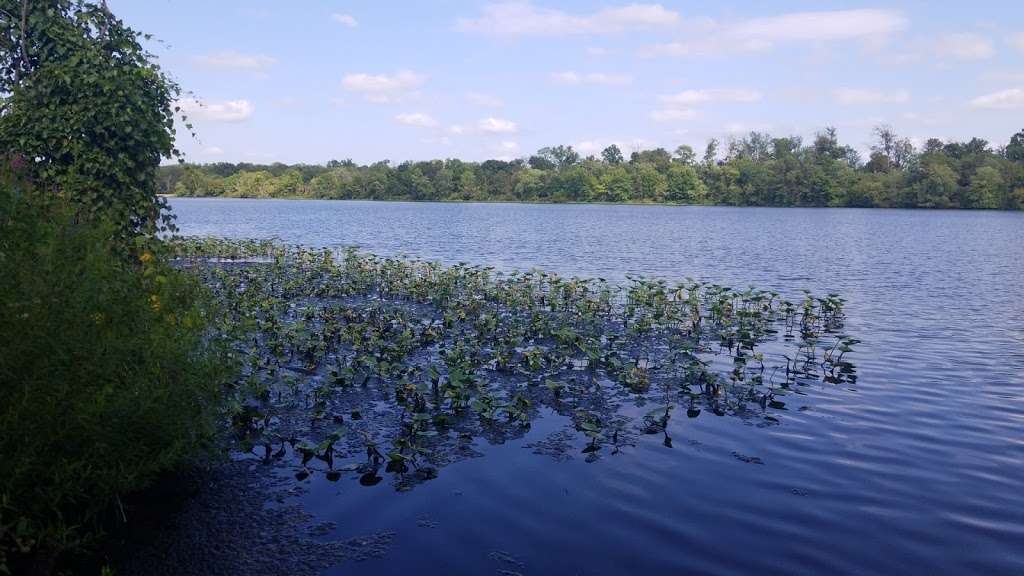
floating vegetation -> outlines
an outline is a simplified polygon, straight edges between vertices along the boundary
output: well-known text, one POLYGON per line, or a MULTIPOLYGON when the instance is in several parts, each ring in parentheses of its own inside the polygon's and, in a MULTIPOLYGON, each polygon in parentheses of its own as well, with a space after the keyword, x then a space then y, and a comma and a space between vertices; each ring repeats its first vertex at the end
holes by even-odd
MULTIPOLYGON (((378 257, 347 250, 340 252, 283 246, 273 242, 189 238, 175 241, 179 265, 193 269, 212 290, 226 312, 218 328, 233 338, 243 369, 231 393, 231 424, 240 451, 264 461, 286 463, 299 481, 318 474, 330 481, 351 477, 370 487, 390 474, 399 490, 433 478, 444 465, 480 454, 473 447, 478 438, 495 444, 523 436, 540 415, 554 412, 570 421, 577 448, 589 462, 637 444, 645 435, 660 435, 663 446, 672 447, 668 423, 675 416, 730 415, 776 424, 789 396, 810 383, 853 383, 857 373, 848 356, 858 341, 843 333, 843 299, 834 294, 788 301, 775 292, 733 288, 687 280, 677 284, 631 276, 624 285, 534 271, 505 273, 486 267, 378 257)), ((556 434, 548 444, 536 444, 539 453, 570 444, 570 436, 556 434)))

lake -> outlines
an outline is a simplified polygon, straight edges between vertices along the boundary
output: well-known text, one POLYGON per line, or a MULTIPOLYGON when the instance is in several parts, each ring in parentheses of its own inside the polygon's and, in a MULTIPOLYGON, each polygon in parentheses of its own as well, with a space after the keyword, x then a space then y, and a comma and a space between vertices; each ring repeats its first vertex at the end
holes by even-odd
POLYGON ((369 252, 520 269, 532 268, 623 281, 627 274, 698 279, 739 287, 750 285, 796 297, 802 289, 839 293, 848 299, 846 331, 863 341, 851 356, 859 376, 855 385, 809 387, 782 411, 773 427, 738 418, 672 419, 673 448, 642 438, 635 446, 591 464, 580 456, 560 462, 525 447, 552 432, 542 418, 523 439, 476 447, 483 455, 450 465, 437 478, 402 493, 385 483, 370 487, 313 481, 299 499, 317 518, 338 523, 333 537, 349 537, 377 530, 395 531, 394 547, 385 558, 341 565, 329 574, 437 574, 838 573, 850 574, 939 573, 1024 574, 1024 214, 997 212, 574 205, 452 204, 173 198, 171 202, 181 234, 278 239, 286 243, 336 247, 355 245, 369 252))

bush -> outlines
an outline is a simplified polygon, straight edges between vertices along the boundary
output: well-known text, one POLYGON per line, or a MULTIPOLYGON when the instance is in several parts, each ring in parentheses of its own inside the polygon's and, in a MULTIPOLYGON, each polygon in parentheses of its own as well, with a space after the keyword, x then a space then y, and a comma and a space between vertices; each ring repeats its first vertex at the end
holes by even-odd
POLYGON ((155 242, 127 256, 113 223, 80 223, 68 202, 43 198, 13 184, 0 185, 0 371, 0 559, 0 573, 14 569, 17 563, 34 563, 30 570, 47 572, 60 553, 85 547, 94 541, 106 520, 118 514, 119 496, 142 488, 159 473, 176 466, 209 442, 219 414, 218 396, 228 366, 206 330, 209 315, 200 285, 189 275, 172 268, 154 252, 155 242))

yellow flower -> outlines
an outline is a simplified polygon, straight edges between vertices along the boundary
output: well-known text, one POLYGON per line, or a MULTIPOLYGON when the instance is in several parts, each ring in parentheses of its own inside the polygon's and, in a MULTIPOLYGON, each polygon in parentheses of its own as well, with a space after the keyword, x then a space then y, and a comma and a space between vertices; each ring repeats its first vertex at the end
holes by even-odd
POLYGON ((139 258, 140 262, 147 263, 153 260, 154 257, 152 253, 148 251, 145 251, 139 258))

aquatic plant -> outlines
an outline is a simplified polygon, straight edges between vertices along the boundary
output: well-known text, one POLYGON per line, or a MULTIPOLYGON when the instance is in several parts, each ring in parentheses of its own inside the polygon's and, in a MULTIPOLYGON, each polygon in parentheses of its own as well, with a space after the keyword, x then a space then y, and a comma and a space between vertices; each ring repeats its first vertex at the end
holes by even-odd
POLYGON ((467 449, 478 437, 497 443, 524 434, 542 406, 570 420, 589 462, 630 445, 633 432, 662 434, 662 443, 671 448, 670 423, 677 406, 683 406, 689 419, 708 413, 761 419, 775 424, 791 389, 815 382, 854 382, 857 373, 848 358, 858 340, 842 333, 844 301, 834 293, 820 299, 807 292, 795 303, 774 292, 733 288, 687 279, 677 284, 632 276, 621 286, 599 279, 567 278, 537 270, 504 272, 466 264, 447 266, 413 259, 383 258, 348 249, 339 252, 256 242, 192 238, 176 240, 179 266, 192 270, 212 289, 228 316, 220 326, 234 337, 244 368, 233 389, 238 448, 266 461, 281 438, 306 438, 292 448, 298 478, 349 470, 365 485, 379 484, 382 466, 401 490, 436 475, 438 468, 471 452, 467 449), (625 416, 619 408, 625 400, 657 406, 636 419, 625 416))

